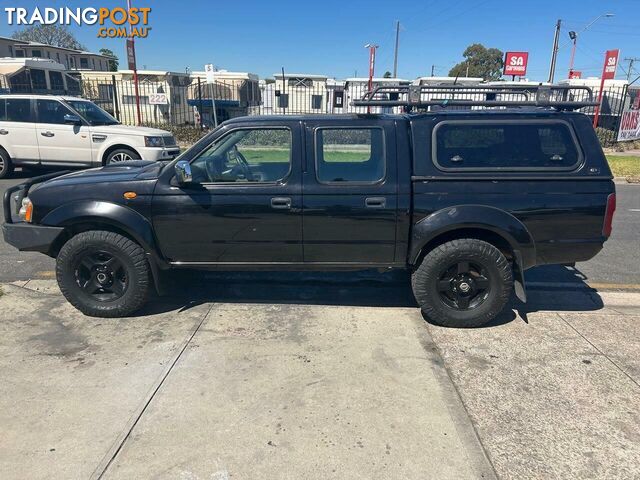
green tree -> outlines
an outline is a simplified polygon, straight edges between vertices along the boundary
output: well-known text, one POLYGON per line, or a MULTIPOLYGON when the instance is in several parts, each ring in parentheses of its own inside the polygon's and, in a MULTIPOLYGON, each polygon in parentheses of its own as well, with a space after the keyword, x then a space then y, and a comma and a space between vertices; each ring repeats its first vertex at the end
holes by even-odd
POLYGON ((112 71, 117 71, 119 66, 119 62, 118 58, 111 49, 103 48, 99 50, 99 53, 105 56, 112 57, 108 60, 109 64, 109 70, 112 71))
POLYGON ((480 77, 486 80, 497 80, 501 78, 503 66, 503 52, 496 48, 487 48, 480 44, 473 44, 466 48, 463 54, 465 60, 455 65, 449 72, 449 76, 456 77, 456 76, 463 77, 467 76, 472 77, 480 77))
POLYGON ((32 41, 48 45, 72 49, 82 50, 86 50, 86 47, 80 43, 70 31, 65 26, 55 25, 35 25, 29 26, 22 30, 14 32, 12 36, 13 39, 25 41, 32 41))

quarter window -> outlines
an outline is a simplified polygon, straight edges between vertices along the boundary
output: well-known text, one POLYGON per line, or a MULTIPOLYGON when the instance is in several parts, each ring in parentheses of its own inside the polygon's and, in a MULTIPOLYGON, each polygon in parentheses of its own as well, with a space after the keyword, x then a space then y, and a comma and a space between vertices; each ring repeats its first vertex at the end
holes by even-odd
POLYGON ((288 175, 291 165, 291 132, 287 129, 243 129, 234 131, 215 142, 191 163, 194 179, 200 183, 274 183, 282 180, 288 175))
POLYGON ((362 129, 329 129, 321 128, 316 131, 316 159, 317 177, 319 181, 324 183, 343 182, 374 183, 383 179, 385 175, 385 159, 383 130, 378 128, 362 129))
POLYGON ((435 146, 434 159, 439 167, 446 170, 530 170, 542 169, 551 170, 570 170, 576 167, 580 159, 580 155, 568 125, 558 122, 471 123, 461 122, 452 122, 439 124, 435 130, 435 146))

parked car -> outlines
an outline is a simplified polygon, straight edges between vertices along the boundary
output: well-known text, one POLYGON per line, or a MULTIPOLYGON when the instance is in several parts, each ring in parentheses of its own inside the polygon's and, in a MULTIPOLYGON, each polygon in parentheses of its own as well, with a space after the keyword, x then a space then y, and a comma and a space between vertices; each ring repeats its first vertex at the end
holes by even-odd
POLYGON ((162 276, 168 270, 185 268, 245 270, 274 269, 330 270, 353 269, 410 269, 416 300, 429 320, 441 325, 467 327, 486 324, 502 311, 513 292, 526 302, 524 271, 539 264, 569 264, 590 259, 600 251, 610 234, 616 199, 612 175, 588 117, 580 113, 540 108, 524 109, 453 111, 406 115, 341 115, 248 117, 228 120, 172 162, 137 162, 109 165, 94 170, 32 180, 7 191, 4 201, 4 240, 21 250, 39 251, 57 259, 56 276, 63 295, 86 315, 110 317, 127 316, 144 305, 154 286, 162 293, 162 276), (12 201, 20 209, 18 222, 12 220, 12 201))
POLYGON ((173 136, 167 131, 150 128, 125 126, 92 102, 81 98, 45 95, 0 95, 0 179, 9 176, 15 166, 92 167, 136 159, 156 160, 170 160, 181 152, 173 136))

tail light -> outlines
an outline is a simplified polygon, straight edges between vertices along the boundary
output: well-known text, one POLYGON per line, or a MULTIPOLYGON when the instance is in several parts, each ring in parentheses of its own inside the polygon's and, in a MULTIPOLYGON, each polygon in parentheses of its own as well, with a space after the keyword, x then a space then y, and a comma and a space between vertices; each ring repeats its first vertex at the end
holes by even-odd
POLYGON ((608 195, 607 200, 604 220, 602 232, 603 236, 610 237, 612 230, 612 223, 614 214, 616 207, 616 193, 612 193, 608 195))

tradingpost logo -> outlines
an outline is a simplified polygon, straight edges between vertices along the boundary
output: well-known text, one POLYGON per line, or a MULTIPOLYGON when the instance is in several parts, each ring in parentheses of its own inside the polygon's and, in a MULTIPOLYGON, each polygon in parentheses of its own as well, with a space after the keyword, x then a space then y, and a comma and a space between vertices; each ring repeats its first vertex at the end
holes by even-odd
POLYGON ((117 7, 113 8, 96 8, 92 7, 78 8, 61 7, 57 8, 50 7, 42 8, 36 7, 31 10, 20 7, 5 7, 4 10, 7 16, 7 25, 51 25, 55 24, 67 26, 74 25, 99 25, 97 37, 102 38, 146 38, 150 32, 149 21, 150 7, 128 8, 117 7))

